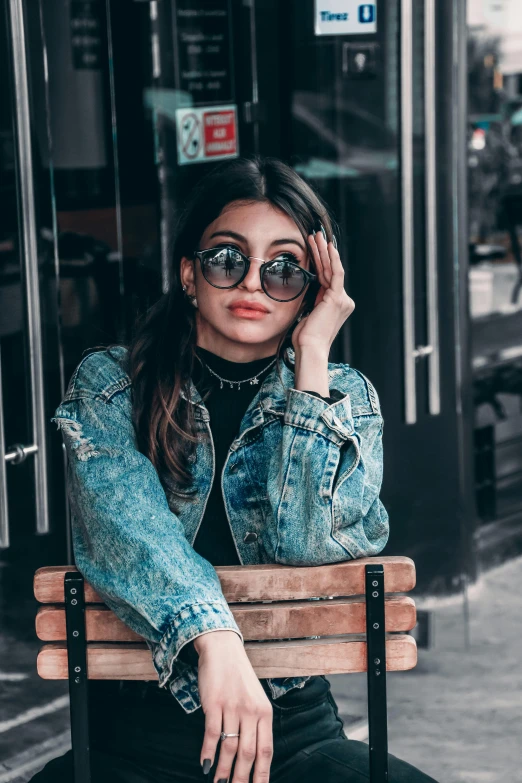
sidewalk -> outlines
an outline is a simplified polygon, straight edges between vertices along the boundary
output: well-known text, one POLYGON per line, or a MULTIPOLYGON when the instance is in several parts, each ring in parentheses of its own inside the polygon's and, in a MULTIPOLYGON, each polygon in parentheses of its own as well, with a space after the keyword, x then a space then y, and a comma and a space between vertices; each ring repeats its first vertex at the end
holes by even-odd
MULTIPOLYGON (((414 671, 388 674, 389 716, 389 751, 418 767, 442 783, 501 783, 522 781, 521 727, 522 723, 522 557, 485 573, 469 590, 470 646, 467 651, 463 623, 463 598, 418 602, 419 607, 431 609, 433 614, 433 635, 431 649, 419 651, 419 662, 414 671)), ((364 715, 366 711, 366 675, 331 676, 332 690, 343 713, 364 715)), ((351 737, 349 725, 345 726, 347 733, 351 737)))

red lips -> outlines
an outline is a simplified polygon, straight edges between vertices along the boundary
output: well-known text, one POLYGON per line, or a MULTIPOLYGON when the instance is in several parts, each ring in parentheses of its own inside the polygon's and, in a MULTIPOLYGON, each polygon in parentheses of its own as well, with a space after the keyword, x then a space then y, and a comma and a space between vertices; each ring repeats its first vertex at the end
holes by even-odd
POLYGON ((229 309, 248 309, 268 313, 268 309, 259 303, 247 300, 237 300, 232 303, 229 307, 229 309))

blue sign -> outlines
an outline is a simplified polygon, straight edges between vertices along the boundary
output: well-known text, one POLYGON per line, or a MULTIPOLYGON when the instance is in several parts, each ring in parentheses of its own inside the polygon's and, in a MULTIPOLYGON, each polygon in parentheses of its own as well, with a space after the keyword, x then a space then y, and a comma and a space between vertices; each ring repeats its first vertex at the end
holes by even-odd
POLYGON ((359 6, 358 13, 359 23, 363 24, 367 23, 371 23, 375 21, 375 4, 364 4, 359 6))

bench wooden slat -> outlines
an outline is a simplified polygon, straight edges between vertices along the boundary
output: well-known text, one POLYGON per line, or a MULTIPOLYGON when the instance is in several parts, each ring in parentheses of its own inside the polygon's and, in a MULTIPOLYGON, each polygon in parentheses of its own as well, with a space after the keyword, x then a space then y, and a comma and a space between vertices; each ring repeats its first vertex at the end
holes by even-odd
MULTIPOLYGON (((231 609, 245 640, 259 640, 360 633, 365 633, 366 613, 364 597, 315 601, 290 601, 281 603, 245 605, 232 604, 231 609)), ((128 627, 106 606, 89 606, 85 612, 87 642, 127 642, 138 641, 142 638, 128 627)), ((385 604, 386 632, 410 631, 416 624, 416 613, 414 600, 407 596, 387 596, 385 604)), ((60 641, 66 638, 65 612, 63 606, 46 606, 39 607, 36 618, 36 631, 38 638, 44 641, 60 641)))
MULTIPOLYGON (((362 595, 365 591, 365 565, 378 562, 384 565, 385 593, 409 592, 415 585, 415 564, 410 558, 398 556, 364 558, 328 565, 309 567, 302 567, 278 565, 230 566, 216 567, 224 595, 228 603, 261 601, 266 600, 295 600, 317 597, 362 595)), ((40 603, 64 603, 64 572, 78 570, 73 566, 52 566, 37 569, 34 579, 34 595, 40 603)), ((85 599, 87 603, 105 603, 91 586, 85 583, 85 599)))
MULTIPOLYGON (((318 674, 353 673, 366 671, 366 643, 359 639, 336 637, 328 639, 286 641, 282 642, 245 642, 246 651, 258 678, 273 678, 303 676, 318 674)), ((143 680, 158 680, 152 661, 150 651, 145 644, 113 644, 92 643, 87 646, 88 673, 90 679, 143 680)), ((42 646, 37 659, 38 675, 44 679, 67 679, 68 675, 66 643, 56 642, 42 646)), ((403 671, 413 668, 417 661, 417 647, 414 639, 408 635, 397 635, 386 639, 387 671, 403 671)))

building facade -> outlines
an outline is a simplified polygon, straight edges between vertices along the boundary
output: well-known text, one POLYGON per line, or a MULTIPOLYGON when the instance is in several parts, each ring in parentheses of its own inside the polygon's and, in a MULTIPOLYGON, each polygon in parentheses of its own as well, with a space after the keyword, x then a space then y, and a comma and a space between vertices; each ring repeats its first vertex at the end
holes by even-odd
POLYGON ((417 563, 419 592, 455 593, 476 576, 478 567, 517 552, 522 524, 522 366, 522 303, 515 290, 520 268, 518 241, 518 104, 520 78, 511 35, 505 52, 501 32, 513 31, 514 19, 476 16, 475 4, 457 0, 379 0, 374 4, 347 0, 165 0, 145 1, 4 0, 0 26, 2 68, 0 132, 0 346, 2 390, 0 421, 0 556, 5 565, 26 564, 28 573, 40 565, 71 562, 62 446, 49 419, 85 349, 129 338, 135 319, 169 287, 169 255, 178 215, 192 186, 221 159, 254 152, 276 156, 291 164, 327 200, 340 227, 340 251, 346 270, 346 287, 357 307, 333 345, 332 360, 349 362, 369 376, 379 392, 384 418, 385 467, 382 499, 390 515, 391 535, 386 554, 409 554, 417 563))

